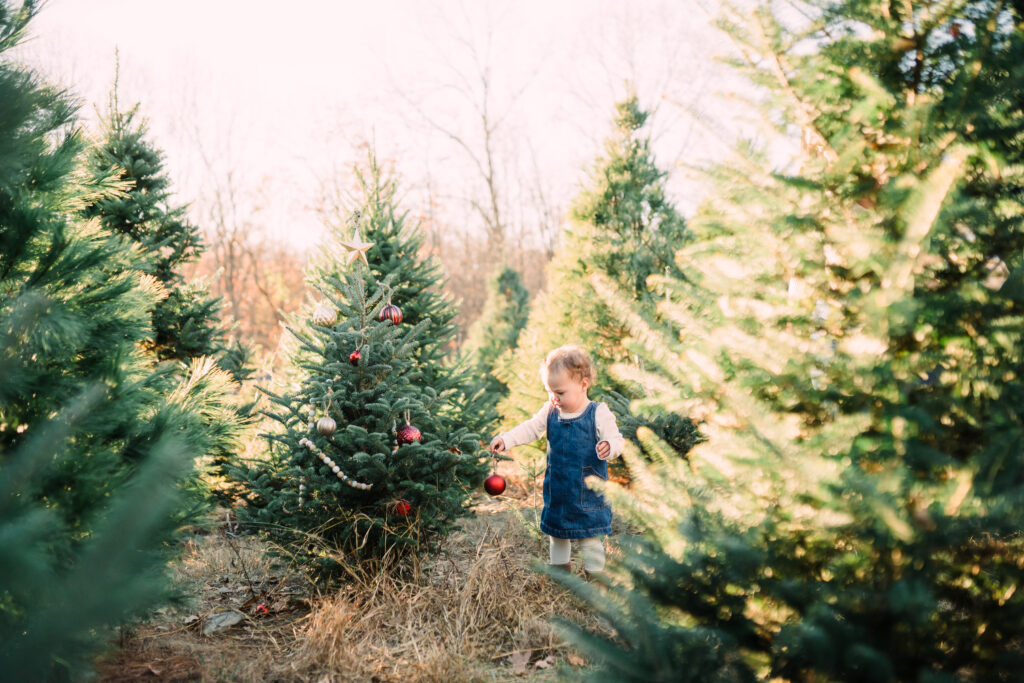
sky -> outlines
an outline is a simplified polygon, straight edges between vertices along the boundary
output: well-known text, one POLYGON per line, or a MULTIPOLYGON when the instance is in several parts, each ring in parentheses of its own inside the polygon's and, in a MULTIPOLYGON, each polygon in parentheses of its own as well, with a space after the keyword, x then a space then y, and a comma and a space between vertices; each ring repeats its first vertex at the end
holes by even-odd
POLYGON ((471 231, 482 228, 469 203, 484 191, 472 155, 479 155, 484 141, 479 112, 484 104, 493 124, 492 141, 506 217, 530 241, 541 203, 561 216, 584 181, 608 132, 614 104, 633 86, 643 104, 654 109, 651 127, 657 160, 670 174, 671 195, 685 213, 693 210, 703 191, 685 165, 714 158, 745 124, 742 112, 729 108, 729 89, 742 87, 715 58, 728 52, 728 40, 711 25, 703 0, 613 2, 605 0, 383 2, 226 0, 49 0, 31 25, 28 38, 14 56, 78 95, 83 119, 90 127, 107 104, 119 63, 118 96, 122 108, 138 102, 156 144, 163 149, 179 202, 188 203, 194 220, 203 225, 216 192, 233 189, 240 217, 273 237, 307 247, 322 238, 324 197, 352 188, 351 166, 364 156, 367 141, 398 170, 408 207, 420 212, 432 196, 437 216, 454 230, 471 231))

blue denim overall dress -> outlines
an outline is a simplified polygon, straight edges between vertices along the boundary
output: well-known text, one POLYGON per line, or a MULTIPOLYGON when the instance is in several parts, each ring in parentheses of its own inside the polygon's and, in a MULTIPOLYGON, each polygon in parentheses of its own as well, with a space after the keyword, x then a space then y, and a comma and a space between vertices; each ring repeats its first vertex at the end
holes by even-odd
POLYGON ((582 414, 574 418, 560 420, 558 408, 552 408, 548 413, 546 429, 547 441, 547 464, 543 485, 543 509, 540 528, 546 535, 563 539, 580 539, 611 534, 612 509, 602 495, 589 489, 584 482, 585 477, 595 476, 608 480, 608 463, 596 456, 597 433, 595 416, 598 402, 590 402, 582 414))

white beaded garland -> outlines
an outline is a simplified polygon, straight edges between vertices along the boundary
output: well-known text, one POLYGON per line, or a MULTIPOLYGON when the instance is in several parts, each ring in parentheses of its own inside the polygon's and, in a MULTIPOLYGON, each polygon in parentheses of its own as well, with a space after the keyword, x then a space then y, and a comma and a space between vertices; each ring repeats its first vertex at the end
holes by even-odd
POLYGON ((327 455, 320 451, 312 441, 305 437, 299 439, 299 445, 304 447, 312 452, 331 468, 332 472, 342 481, 352 488, 363 490, 370 490, 374 484, 365 483, 350 479, 327 455))

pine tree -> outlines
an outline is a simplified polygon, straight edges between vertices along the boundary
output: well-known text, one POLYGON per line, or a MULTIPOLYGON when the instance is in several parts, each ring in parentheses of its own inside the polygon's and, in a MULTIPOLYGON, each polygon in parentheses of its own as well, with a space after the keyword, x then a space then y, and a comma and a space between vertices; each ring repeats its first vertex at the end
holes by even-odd
MULTIPOLYGON (((578 343, 588 350, 597 367, 599 380, 605 389, 632 396, 642 393, 641 386, 617 382, 604 371, 614 363, 634 360, 622 342, 629 330, 596 295, 589 278, 594 272, 603 274, 630 296, 635 306, 645 309, 652 307, 654 298, 646 282, 651 275, 677 272, 673 254, 686 237, 685 223, 665 195, 666 173, 657 167, 645 128, 649 114, 641 108, 635 94, 617 105, 613 131, 604 146, 604 152, 594 165, 588 187, 581 191, 572 208, 573 227, 566 233, 549 267, 545 291, 536 299, 514 355, 498 364, 497 378, 509 387, 509 396, 498 406, 505 426, 512 426, 533 415, 547 398, 538 378, 538 366, 549 350, 567 343, 578 343)), ((543 454, 544 443, 523 447, 523 451, 538 459, 543 454)), ((624 403, 611 401, 610 405, 621 409, 624 403)))
MULTIPOLYGON (((96 179, 113 177, 125 185, 123 192, 104 194, 87 203, 81 212, 84 217, 97 219, 105 231, 122 237, 137 245, 142 258, 136 266, 153 277, 161 286, 160 297, 152 308, 153 339, 145 345, 157 360, 176 362, 181 373, 185 373, 194 360, 210 356, 236 380, 236 421, 247 424, 255 402, 241 397, 242 384, 253 375, 252 349, 236 339, 227 341, 227 331, 221 321, 222 301, 211 294, 206 282, 185 280, 182 270, 201 256, 204 248, 199 228, 189 221, 185 207, 174 204, 170 180, 164 167, 164 154, 149 139, 148 127, 138 116, 138 104, 125 112, 120 110, 116 78, 108 109, 101 122, 102 134, 87 147, 85 171, 96 179)), ((222 479, 235 452, 216 450, 204 454, 207 472, 222 479)), ((203 485, 196 491, 200 495, 214 494, 228 504, 231 496, 222 481, 213 486, 203 485)), ((208 428, 215 430, 222 427, 212 423, 208 428)))
MULTIPOLYGON (((456 304, 443 292, 444 276, 436 260, 424 254, 422 233, 399 203, 399 184, 396 176, 381 167, 372 149, 365 164, 354 169, 358 190, 345 213, 334 217, 329 238, 335 245, 355 238, 355 226, 360 230, 359 237, 372 245, 366 253, 368 268, 362 271, 365 290, 373 292, 379 283, 390 276, 393 301, 400 304, 404 322, 414 326, 427 320, 427 326, 412 358, 426 385, 438 392, 442 411, 438 416, 448 428, 454 430, 466 425, 471 431, 481 430, 486 417, 482 401, 465 364, 459 363, 456 354, 456 304)), ((347 273, 336 254, 327 252, 322 259, 313 261, 314 277, 320 280, 333 279, 344 280, 347 273)))
MULTIPOLYGON (((427 549, 436 536, 448 532, 483 477, 479 438, 457 423, 461 400, 444 368, 428 366, 426 360, 439 358, 445 340, 432 337, 440 326, 422 313, 445 301, 430 290, 410 287, 411 273, 432 272, 401 261, 411 255, 400 247, 403 233, 392 233, 392 242, 365 243, 371 266, 349 261, 347 268, 324 261, 313 270, 310 285, 325 297, 312 313, 312 324, 298 319, 288 328, 299 343, 290 361, 298 385, 287 392, 267 392, 273 407, 266 412, 281 428, 267 435, 270 446, 267 457, 237 469, 234 476, 245 487, 243 517, 283 540, 296 559, 309 565, 314 574, 329 580, 344 562, 376 567, 427 549), (403 320, 397 324, 381 316, 388 303, 401 307, 403 320), (391 270, 379 283, 373 278, 387 269, 391 270), (385 265, 375 263, 382 253, 388 255, 385 265)), ((361 226, 360 235, 382 235, 393 214, 376 202, 383 196, 375 191, 351 221, 361 226)), ((354 236, 354 227, 342 233, 354 236)))
MULTIPOLYGON (((652 387, 651 403, 703 418, 707 442, 694 448, 687 464, 666 453, 650 466, 627 454, 638 485, 629 493, 611 488, 617 507, 643 529, 643 535, 624 542, 624 556, 606 590, 576 586, 619 632, 616 642, 570 627, 571 636, 601 663, 592 680, 820 680, 885 681, 1015 680, 1024 661, 1024 596, 1020 596, 1024 470, 1021 466, 1024 231, 1021 196, 1024 141, 1024 12, 1018 4, 983 2, 896 3, 857 1, 822 3, 805 31, 784 27, 764 5, 756 13, 732 11, 725 23, 743 58, 738 64, 768 92, 768 120, 800 128, 804 144, 796 173, 779 173, 749 144, 713 172, 718 188, 690 224, 696 239, 679 254, 683 277, 661 279, 662 311, 686 332, 679 338, 661 334, 607 278, 596 285, 604 300, 630 322, 633 347, 646 358, 645 373, 623 364, 616 372, 652 387)), ((640 431, 652 451, 667 450, 650 432, 640 431)))
POLYGON ((106 231, 126 237, 140 246, 144 257, 139 267, 155 278, 167 290, 152 313, 155 336, 152 350, 159 360, 178 360, 186 363, 193 358, 223 354, 225 350, 224 333, 219 322, 220 300, 212 296, 202 283, 185 281, 181 268, 200 257, 204 248, 199 228, 189 221, 184 206, 174 206, 170 180, 164 168, 164 155, 148 138, 147 125, 138 119, 138 104, 126 112, 120 111, 116 82, 110 98, 109 110, 103 118, 101 136, 89 147, 86 165, 88 173, 98 178, 114 176, 126 184, 126 192, 101 196, 83 208, 83 216, 97 219, 106 231))
POLYGON ((490 412, 489 423, 497 419, 496 408, 498 401, 508 395, 508 387, 494 373, 499 358, 510 354, 516 349, 519 336, 528 321, 530 296, 517 270, 506 267, 488 282, 488 292, 481 315, 471 326, 462 350, 463 355, 467 358, 482 394, 482 398, 490 412))
POLYGON ((210 364, 197 362, 180 382, 163 368, 155 370, 141 347, 153 340, 150 312, 160 290, 153 279, 135 269, 141 254, 125 241, 78 217, 80 207, 125 188, 108 180, 94 181, 79 174, 83 143, 69 95, 42 84, 36 75, 10 62, 7 56, 38 9, 32 1, 15 8, 0 0, 0 377, 0 644, 0 668, 15 681, 83 676, 90 655, 105 646, 110 628, 158 603, 167 596, 166 563, 178 526, 192 520, 191 510, 176 501, 195 455, 216 448, 229 448, 239 436, 226 401, 227 378, 210 364))

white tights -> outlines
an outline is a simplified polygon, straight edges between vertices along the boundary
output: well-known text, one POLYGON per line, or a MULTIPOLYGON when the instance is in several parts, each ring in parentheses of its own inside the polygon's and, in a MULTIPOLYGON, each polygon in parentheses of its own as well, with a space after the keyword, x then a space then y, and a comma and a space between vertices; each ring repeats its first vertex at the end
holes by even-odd
MULTIPOLYGON (((592 537, 578 540, 586 571, 593 573, 603 571, 605 564, 605 551, 602 537, 592 537)), ((569 564, 571 551, 571 544, 570 539, 563 539, 550 537, 550 564, 555 565, 569 564)))

